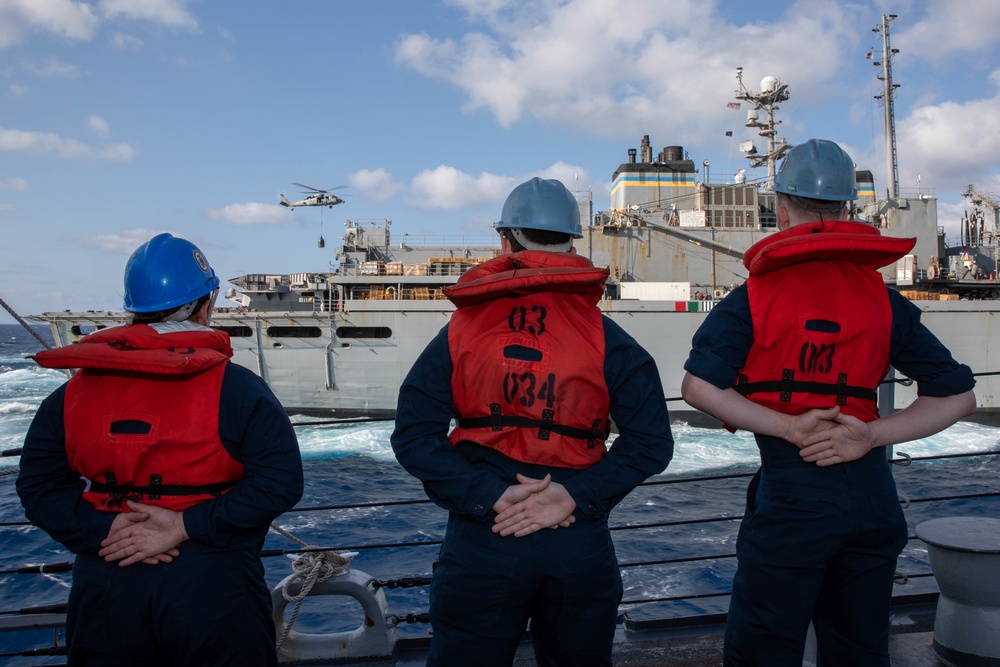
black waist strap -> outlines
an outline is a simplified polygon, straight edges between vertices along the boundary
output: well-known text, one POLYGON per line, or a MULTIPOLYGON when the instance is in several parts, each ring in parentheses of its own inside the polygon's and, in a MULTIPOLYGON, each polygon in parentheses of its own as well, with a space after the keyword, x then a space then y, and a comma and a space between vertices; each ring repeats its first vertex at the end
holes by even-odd
POLYGON ((838 375, 838 382, 834 383, 794 380, 794 370, 784 369, 781 380, 748 382, 746 375, 740 374, 734 389, 741 394, 745 396, 755 393, 771 392, 780 394, 779 398, 780 402, 791 402, 793 393, 808 393, 837 396, 837 405, 845 405, 847 398, 853 398, 873 401, 877 401, 877 390, 872 388, 848 385, 846 374, 842 373, 838 375))
POLYGON ((499 431, 505 428, 538 428, 538 439, 547 440, 552 432, 565 437, 586 440, 588 448, 593 448, 598 440, 602 440, 608 435, 600 430, 601 420, 594 420, 590 429, 569 426, 553 422, 554 411, 549 409, 543 410, 542 419, 511 415, 503 415, 500 411, 500 404, 490 404, 491 416, 462 418, 457 420, 459 428, 489 428, 494 431, 499 431))
POLYGON ((152 500, 156 500, 163 496, 186 496, 210 494, 218 494, 236 485, 236 480, 200 485, 183 485, 161 484, 162 476, 154 474, 150 476, 150 484, 144 486, 134 485, 118 485, 112 472, 105 474, 106 482, 92 481, 89 490, 98 493, 106 493, 111 495, 134 494, 141 494, 152 500))

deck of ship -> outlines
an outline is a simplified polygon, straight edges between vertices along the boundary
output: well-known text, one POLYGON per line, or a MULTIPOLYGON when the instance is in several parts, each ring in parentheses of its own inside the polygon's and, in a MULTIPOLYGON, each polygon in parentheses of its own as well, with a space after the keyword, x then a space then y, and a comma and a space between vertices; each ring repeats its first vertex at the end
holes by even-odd
MULTIPOLYGON (((723 633, 726 615, 718 614, 663 621, 625 622, 618 627, 613 654, 614 667, 716 667, 722 665, 723 633)), ((933 594, 895 597, 889 646, 891 667, 944 667, 948 666, 933 651, 933 629, 937 595, 933 594)), ((400 640, 394 659, 365 663, 373 667, 419 667, 425 664, 428 639, 400 640)), ((537 667, 527 634, 514 660, 513 667, 537 667)), ((807 652, 803 667, 815 666, 815 658, 807 652)), ((309 663, 284 663, 305 665, 309 663)))

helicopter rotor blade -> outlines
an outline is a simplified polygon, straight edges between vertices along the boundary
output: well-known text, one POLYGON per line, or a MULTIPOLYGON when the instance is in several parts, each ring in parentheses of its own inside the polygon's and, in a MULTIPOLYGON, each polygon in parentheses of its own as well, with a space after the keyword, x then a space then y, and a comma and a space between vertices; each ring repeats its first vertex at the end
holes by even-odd
POLYGON ((326 192, 323 190, 319 189, 299 183, 293 182, 293 185, 304 188, 310 191, 319 193, 320 192, 326 192))

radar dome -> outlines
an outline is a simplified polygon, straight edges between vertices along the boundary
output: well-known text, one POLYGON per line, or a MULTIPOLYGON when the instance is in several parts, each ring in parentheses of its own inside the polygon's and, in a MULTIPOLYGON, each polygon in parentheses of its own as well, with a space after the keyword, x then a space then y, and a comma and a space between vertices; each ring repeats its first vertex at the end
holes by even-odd
POLYGON ((760 86, 763 93, 771 92, 775 89, 778 82, 778 79, 772 76, 768 76, 761 80, 760 86))

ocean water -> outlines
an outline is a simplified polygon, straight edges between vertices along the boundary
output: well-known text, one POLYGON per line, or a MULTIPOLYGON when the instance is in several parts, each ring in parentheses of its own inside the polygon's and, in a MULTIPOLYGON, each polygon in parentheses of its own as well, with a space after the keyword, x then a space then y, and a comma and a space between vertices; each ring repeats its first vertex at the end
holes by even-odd
MULTIPOLYGON (((616 508, 611 519, 626 588, 623 609, 636 618, 723 611, 735 566, 735 537, 747 482, 759 462, 752 435, 674 424, 676 455, 668 470, 637 489, 616 508)), ((446 520, 446 512, 427 502, 420 485, 396 464, 389 443, 391 421, 354 424, 304 425, 297 427, 306 476, 306 493, 297 508, 279 519, 278 524, 308 545, 359 551, 351 566, 383 581, 429 575, 446 520), (376 504, 389 502, 405 503, 394 507, 376 504)), ((27 607, 66 601, 71 574, 17 574, 10 571, 23 566, 69 562, 73 557, 41 531, 27 525, 14 488, 17 455, 0 458, 0 616, 27 607)), ((911 529, 923 519, 959 515, 1000 515, 1000 498, 952 498, 998 491, 1000 456, 981 456, 916 462, 894 468, 900 495, 908 499, 907 518, 911 529)), ((18 449, 41 400, 67 379, 63 373, 39 368, 26 356, 42 347, 21 325, 0 325, 0 451, 18 449)), ((1000 451, 1000 429, 962 422, 931 438, 897 446, 896 451, 920 457, 1000 451)), ((294 627, 301 632, 329 632, 353 628, 360 624, 360 607, 350 599, 310 597, 294 627)), ((924 544, 913 538, 899 563, 899 571, 910 575, 909 591, 933 585, 924 544)), ((427 586, 387 590, 391 611, 402 616, 427 611, 427 586)), ((52 630, 0 637, 0 655, 30 647, 51 643, 52 630)), ((268 582, 274 586, 291 573, 289 557, 278 553, 265 558, 268 582)), ((264 550, 294 550, 299 546, 272 531, 264 550)), ((430 632, 427 623, 400 625, 399 634, 418 637, 430 632)), ((6 665, 60 663, 60 658, 12 658, 6 665)), ((46 328, 36 329, 48 338, 46 328)))

